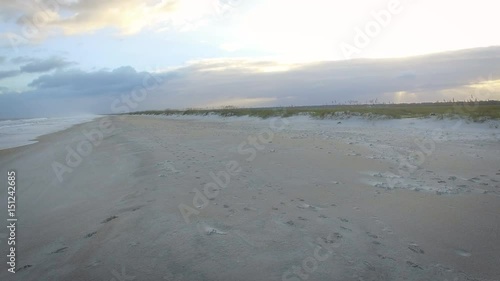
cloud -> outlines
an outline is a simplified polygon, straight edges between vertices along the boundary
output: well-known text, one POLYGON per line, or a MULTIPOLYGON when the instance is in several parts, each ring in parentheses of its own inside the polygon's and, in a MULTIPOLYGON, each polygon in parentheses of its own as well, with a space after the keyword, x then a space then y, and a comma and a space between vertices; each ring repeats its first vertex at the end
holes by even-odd
MULTIPOLYGON (((32 59, 30 63, 27 64, 20 67, 21 72, 32 73, 37 73, 50 71, 56 69, 60 69, 70 65, 74 63, 70 62, 69 62, 62 58, 58 57, 53 57, 43 60, 36 59, 32 59)), ((23 59, 26 60, 30 60, 28 59, 23 59)))
POLYGON ((101 70, 93 72, 87 72, 80 70, 57 71, 53 74, 49 75, 43 75, 33 81, 28 85, 39 90, 58 90, 60 95, 69 96, 77 96, 92 97, 106 95, 110 95, 129 92, 135 87, 141 85, 143 80, 148 74, 147 72, 138 72, 133 68, 129 66, 124 66, 111 71, 105 70, 101 70))
POLYGON ((35 61, 36 59, 31 57, 23 56, 18 56, 20 57, 15 57, 10 59, 10 62, 16 64, 26 63, 35 61))
POLYGON ((500 99, 500 47, 495 47, 399 59, 377 59, 295 64, 286 64, 269 61, 257 61, 238 59, 201 60, 177 69, 158 73, 140 72, 129 66, 114 69, 88 72, 76 69, 60 70, 41 76, 30 83, 31 90, 16 94, 0 94, 0 118, 23 115, 40 116, 51 114, 69 114, 77 112, 96 113, 113 113, 113 101, 126 99, 138 89, 144 88, 145 81, 153 81, 154 87, 148 87, 147 97, 130 110, 200 107, 211 107, 224 105, 247 106, 264 106, 319 105, 353 101, 366 102, 377 99, 381 102, 418 102, 468 98, 471 94, 482 99, 500 99))
MULTIPOLYGON (((43 75, 32 81, 29 85, 32 89, 21 93, 7 92, 0 95, 0 118, 7 117, 24 117, 70 115, 77 113, 108 113, 113 112, 112 103, 116 100, 120 100, 123 95, 130 95, 134 89, 140 89, 153 83, 151 80, 152 74, 145 72, 138 72, 129 65, 112 70, 102 70, 87 72, 78 69, 58 70, 51 74, 43 75)), ((173 75, 173 73, 167 74, 158 74, 153 77, 156 79, 161 79, 173 75)))
POLYGON ((0 80, 11 77, 18 76, 20 74, 19 70, 8 70, 6 71, 0 71, 0 80))
POLYGON ((17 1, 5 0, 0 0, 0 21, 8 21, 13 19, 17 17, 20 13, 24 13, 32 11, 33 9, 32 10, 33 5, 25 4, 21 3, 17 1))
POLYGON ((116 29, 121 35, 130 35, 135 34, 145 29, 151 29, 162 30, 171 28, 184 29, 188 27, 198 26, 209 17, 223 13, 233 6, 234 0, 123 0, 110 0, 106 1, 96 0, 75 1, 65 0, 59 0, 41 1, 28 5, 20 1, 0 0, 0 21, 11 22, 14 18, 20 29, 21 38, 31 41, 43 40, 50 32, 61 31, 66 35, 89 33, 108 28, 116 29))
POLYGON ((0 86, 0 94, 4 94, 10 92, 10 89, 6 87, 0 86))
MULTIPOLYGON (((21 66, 19 69, 7 70, 0 70, 0 80, 21 75, 23 73, 41 73, 50 71, 56 69, 62 69, 75 63, 67 61, 63 58, 54 56, 46 59, 41 59, 30 57, 22 56, 24 57, 17 57, 10 59, 10 63, 18 64, 25 63, 27 64, 21 66)), ((6 61, 6 57, 0 57, 0 64, 6 61)))
POLYGON ((173 12, 175 8, 175 2, 162 2, 155 4, 151 1, 135 0, 129 0, 125 1, 121 0, 99 1, 101 0, 90 0, 86 1, 79 1, 67 3, 62 8, 72 14, 66 17, 59 15, 48 23, 51 25, 62 28, 65 34, 74 34, 91 32, 108 27, 112 27, 120 30, 122 34, 134 34, 150 25, 153 22, 157 21, 173 12))

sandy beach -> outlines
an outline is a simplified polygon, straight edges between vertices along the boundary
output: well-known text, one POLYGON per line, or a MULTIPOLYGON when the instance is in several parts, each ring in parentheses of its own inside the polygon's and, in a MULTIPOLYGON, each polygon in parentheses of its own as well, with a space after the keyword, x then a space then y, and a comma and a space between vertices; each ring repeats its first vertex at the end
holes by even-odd
MULTIPOLYGON (((14 169, 17 173, 17 274, 8 273, 6 264, 0 274, 0 280, 176 280, 443 280, 500 280, 500 131, 498 122, 474 123, 458 120, 413 119, 391 120, 338 119, 334 120, 314 120, 304 117, 277 119, 202 117, 111 116, 74 126, 67 130, 40 137, 35 144, 0 151, 0 170, 3 187, 7 181, 7 171, 14 169)), ((1 188, 0 219, 7 223, 7 189, 1 188)), ((4 226, 0 238, 1 248, 6 249, 7 231, 4 226)))

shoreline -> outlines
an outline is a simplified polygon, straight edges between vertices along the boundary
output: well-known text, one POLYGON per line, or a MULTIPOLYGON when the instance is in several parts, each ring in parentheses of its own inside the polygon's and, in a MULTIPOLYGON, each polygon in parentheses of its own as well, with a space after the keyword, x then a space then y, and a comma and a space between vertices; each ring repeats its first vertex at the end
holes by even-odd
MULTIPOLYGON (((92 117, 74 117, 48 118, 41 118, 19 119, 13 119, 1 120, 4 121, 20 122, 22 121, 26 123, 17 123, 16 126, 25 125, 29 125, 25 122, 36 120, 40 122, 43 121, 47 122, 50 121, 55 121, 60 123, 54 124, 33 124, 27 131, 21 131, 21 136, 18 135, 11 132, 3 134, 7 135, 11 135, 18 138, 15 142, 11 140, 8 144, 0 143, 0 151, 2 150, 30 145, 36 143, 38 138, 42 136, 58 132, 69 129, 73 126, 93 121, 100 118, 102 118, 105 116, 97 115, 92 117), (37 131, 39 126, 50 126, 44 130, 46 131, 37 131), (63 123, 68 121, 68 119, 80 119, 78 120, 74 120, 69 123, 63 123)), ((4 130, 8 130, 10 126, 6 126, 4 130)))

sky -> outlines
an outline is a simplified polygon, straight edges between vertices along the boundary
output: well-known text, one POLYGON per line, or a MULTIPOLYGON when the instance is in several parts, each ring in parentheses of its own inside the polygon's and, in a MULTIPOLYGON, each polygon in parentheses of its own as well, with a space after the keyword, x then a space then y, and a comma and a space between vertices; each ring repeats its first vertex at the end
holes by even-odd
POLYGON ((431 102, 444 100, 485 99, 500 99, 500 38, 498 34, 500 2, 492 0, 461 1, 401 0, 355 0, 347 1, 325 0, 107 0, 0 0, 0 118, 38 117, 130 112, 140 110, 176 108, 214 108, 230 105, 243 107, 317 105, 342 103, 401 102, 431 102))

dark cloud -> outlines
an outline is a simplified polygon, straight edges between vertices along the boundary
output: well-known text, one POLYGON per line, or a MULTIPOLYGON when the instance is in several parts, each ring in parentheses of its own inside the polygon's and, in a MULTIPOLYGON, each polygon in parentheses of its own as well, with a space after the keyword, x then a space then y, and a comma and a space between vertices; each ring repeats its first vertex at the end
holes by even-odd
POLYGON ((0 71, 0 80, 7 78, 16 76, 20 74, 19 70, 8 70, 6 71, 0 71))
POLYGON ((486 80, 500 80, 500 48, 487 48, 476 50, 462 51, 457 55, 450 53, 401 59, 386 59, 378 60, 368 59, 348 61, 315 63, 302 65, 285 72, 257 72, 251 71, 254 67, 266 65, 266 63, 245 64, 239 61, 226 63, 226 70, 220 62, 210 63, 199 63, 184 69, 185 74, 165 88, 165 93, 172 93, 168 98, 169 103, 180 107, 201 106, 218 101, 246 98, 253 99, 272 98, 276 100, 265 105, 314 105, 331 103, 333 101, 343 102, 352 101, 367 102, 374 99, 392 101, 395 93, 402 91, 417 95, 417 101, 435 101, 444 99, 442 91, 450 89, 457 89, 486 80), (216 67, 217 71, 209 71, 216 67))
POLYGON ((6 87, 0 86, 0 94, 5 94, 11 91, 10 90, 10 89, 6 87))
POLYGON ((36 61, 36 58, 29 57, 25 56, 18 56, 20 57, 15 57, 11 59, 10 60, 11 63, 18 64, 26 63, 36 61))
POLYGON ((19 93, 4 94, 0 95, 0 118, 9 117, 27 117, 63 115, 69 115, 77 113, 106 113, 117 112, 113 107, 113 102, 122 100, 122 96, 129 96, 136 91, 146 90, 151 91, 157 91, 157 85, 164 85, 165 81, 176 76, 175 72, 156 74, 145 72, 138 72, 129 65, 112 70, 101 70, 90 72, 75 69, 69 70, 58 70, 49 75, 43 75, 33 81, 28 85, 34 89, 19 93))
POLYGON ((66 61, 66 60, 60 57, 53 57, 43 60, 33 60, 29 63, 20 67, 21 72, 32 73, 38 73, 51 71, 51 70, 63 68, 70 65, 75 63, 66 61))
MULTIPOLYGON (((6 94, 0 95, 0 113, 7 117, 16 113, 33 116, 59 113, 68 114, 72 112, 111 113, 115 102, 128 96, 139 88, 152 83, 155 87, 148 87, 147 98, 129 110, 179 108, 211 106, 219 102, 244 100, 266 101, 257 105, 276 106, 329 104, 333 101, 342 102, 354 101, 365 102, 376 99, 380 101, 395 101, 396 92, 405 92, 416 101, 435 101, 453 97, 457 99, 471 94, 456 92, 470 89, 470 85, 489 80, 500 80, 500 47, 495 47, 400 59, 365 59, 292 65, 288 71, 274 72, 258 71, 283 66, 272 62, 256 62, 241 60, 221 60, 201 61, 176 70, 157 74, 138 72, 130 66, 109 70, 102 70, 87 72, 80 70, 57 70, 49 75, 43 75, 28 84, 33 90, 14 95, 6 94), (448 96, 450 90, 454 91, 452 96, 448 96)), ((500 99, 499 93, 491 93, 495 99, 500 99)))
POLYGON ((138 72, 133 68, 128 66, 115 69, 111 71, 107 70, 101 70, 93 72, 87 72, 80 70, 57 71, 53 74, 49 75, 43 75, 31 82, 29 86, 33 87, 40 91, 48 90, 53 91, 57 90, 60 93, 57 95, 72 96, 82 96, 86 97, 111 95, 130 92, 136 87, 142 85, 145 79, 151 75, 147 72, 138 72))

